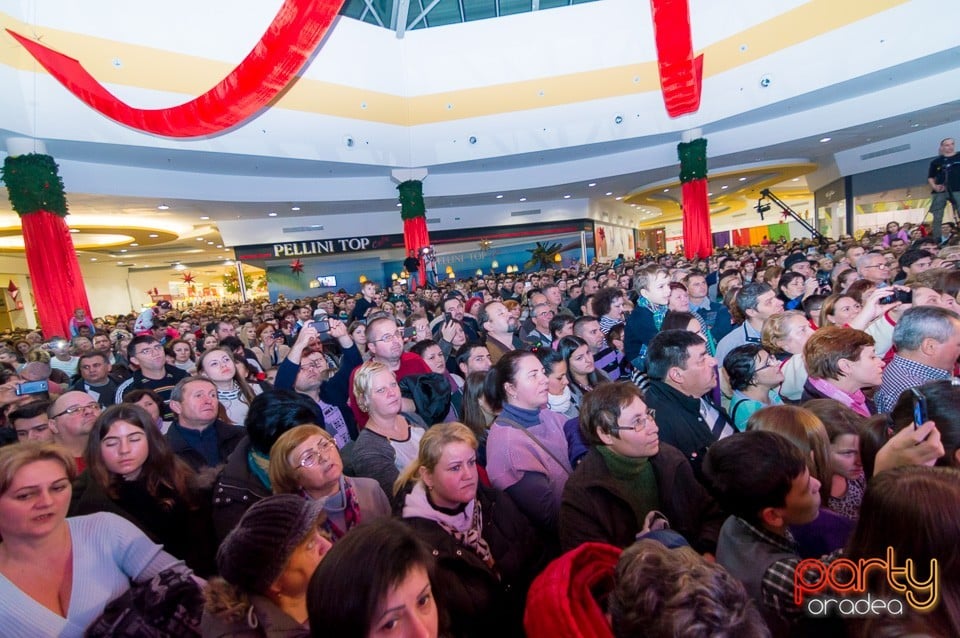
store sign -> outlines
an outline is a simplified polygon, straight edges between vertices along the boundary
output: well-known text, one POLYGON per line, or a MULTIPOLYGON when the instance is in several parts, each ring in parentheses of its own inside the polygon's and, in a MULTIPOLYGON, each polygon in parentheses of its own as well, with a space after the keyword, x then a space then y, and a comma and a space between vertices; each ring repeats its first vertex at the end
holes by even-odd
POLYGON ((366 237, 352 238, 307 241, 272 244, 272 255, 276 258, 309 256, 363 251, 371 249, 371 239, 366 237))

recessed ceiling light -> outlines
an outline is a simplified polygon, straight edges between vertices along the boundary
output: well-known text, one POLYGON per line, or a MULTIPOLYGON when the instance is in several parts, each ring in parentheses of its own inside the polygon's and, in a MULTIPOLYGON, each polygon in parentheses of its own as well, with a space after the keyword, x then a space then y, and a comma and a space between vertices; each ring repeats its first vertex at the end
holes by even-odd
POLYGON ((123 253, 125 253, 129 251, 126 249, 122 249, 118 252, 123 253))
POLYGON ((921 125, 918 123, 913 123, 912 125, 911 123, 911 128, 917 128, 921 125))
POLYGON ((607 192, 606 191, 605 196, 612 196, 612 192, 607 192))
POLYGON ((522 197, 518 200, 521 202, 523 202, 527 201, 527 199, 526 197, 522 197))
POLYGON ((207 244, 210 245, 214 245, 214 242, 212 241, 208 241, 207 244))
POLYGON ((135 242, 130 244, 131 247, 138 247, 139 245, 140 244, 135 242))
POLYGON ((298 206, 294 206, 290 208, 292 209, 290 210, 295 211, 299 211, 302 209, 298 206))
POLYGON ((721 188, 721 190, 725 190, 729 188, 729 186, 727 185, 722 185, 721 188))
POLYGON ((825 143, 831 141, 832 138, 830 137, 824 137, 819 140, 821 144, 822 143, 825 143))
POLYGON ((97 261, 97 258, 96 257, 92 257, 91 256, 90 261, 97 261))
POLYGON ((224 248, 222 244, 218 244, 216 247, 220 249, 224 248))
POLYGON ((72 233, 78 233, 80 232, 79 229, 71 228, 70 231, 72 233))
POLYGON ((595 187, 596 185, 596 183, 594 182, 588 184, 588 187, 595 187))
POLYGON ((741 182, 745 181, 748 179, 745 177, 740 177, 739 180, 741 182))
POLYGON ((196 238, 198 242, 199 241, 204 241, 204 238, 201 236, 196 238))
POLYGON ((162 204, 160 205, 158 205, 157 208, 159 210, 168 210, 170 207, 168 205, 162 204))
POLYGON ((797 182, 800 180, 799 176, 798 178, 794 178, 790 181, 797 182))
POLYGON ((497 196, 496 194, 496 199, 502 199, 504 196, 502 194, 498 194, 497 196))
POLYGON ((208 216, 202 216, 201 215, 200 220, 208 220, 211 218, 208 216))
POLYGON ((669 188, 665 188, 664 190, 663 188, 663 192, 669 192, 670 189, 669 188))
POLYGON ((565 199, 567 199, 571 198, 571 195, 567 194, 562 197, 565 199))
POLYGON ((619 196, 614 199, 617 201, 619 201, 623 199, 623 197, 621 196, 619 196))
POLYGON ((713 196, 713 193, 712 192, 708 192, 708 197, 713 196))
POLYGON ((402 206, 401 203, 398 202, 396 205, 396 207, 400 207, 402 206))
POLYGON ((158 238, 158 234, 153 233, 148 235, 149 238, 158 238))
POLYGON ((275 212, 269 212, 268 215, 270 217, 276 217, 278 214, 275 212))

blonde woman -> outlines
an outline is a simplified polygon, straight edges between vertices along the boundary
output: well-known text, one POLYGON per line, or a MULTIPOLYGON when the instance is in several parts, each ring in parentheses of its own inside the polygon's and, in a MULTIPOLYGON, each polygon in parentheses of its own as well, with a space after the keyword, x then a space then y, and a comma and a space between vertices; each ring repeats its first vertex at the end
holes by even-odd
POLYGON ((326 519, 320 527, 334 543, 360 523, 391 515, 390 502, 378 483, 370 478, 344 476, 342 459, 332 436, 322 428, 310 424, 297 426, 281 435, 271 448, 268 472, 274 494, 294 493, 307 499, 321 502, 326 519))
POLYGON ((352 466, 356 475, 376 479, 385 493, 391 491, 400 471, 416 458, 420 441, 426 426, 417 414, 401 412, 402 398, 395 375, 385 364, 375 361, 369 361, 360 366, 354 377, 353 388, 359 409, 368 415, 368 421, 358 436, 352 451, 352 466))
POLYGON ((434 425, 420 440, 418 456, 397 480, 395 487, 398 496, 403 496, 402 518, 428 546, 437 560, 434 588, 443 592, 447 610, 452 620, 451 634, 459 636, 520 636, 526 590, 545 562, 543 547, 532 525, 506 494, 480 485, 477 467, 477 440, 469 428, 459 422, 434 425))

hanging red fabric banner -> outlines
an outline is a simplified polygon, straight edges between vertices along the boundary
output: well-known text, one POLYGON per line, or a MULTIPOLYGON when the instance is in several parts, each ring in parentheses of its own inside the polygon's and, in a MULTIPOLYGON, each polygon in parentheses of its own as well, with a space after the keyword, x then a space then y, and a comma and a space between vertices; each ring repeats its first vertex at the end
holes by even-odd
POLYGON ((685 256, 689 259, 696 257, 705 258, 711 254, 713 249, 707 188, 706 139, 700 138, 687 143, 681 143, 677 146, 681 169, 680 174, 682 198, 683 240, 685 256))
POLYGON ((651 5, 657 51, 661 90, 668 115, 674 117, 695 112, 699 109, 702 80, 703 55, 694 56, 689 11, 688 0, 651 0, 651 5))
POLYGON ((64 218, 68 212, 63 183, 58 172, 58 166, 48 154, 26 154, 5 159, 2 174, 13 209, 20 215, 28 267, 42 331, 45 337, 59 336, 70 337, 69 321, 78 307, 84 309, 88 317, 91 313, 83 280, 70 232, 64 218))
POLYGON ((418 281, 420 286, 426 285, 426 265, 422 249, 430 246, 430 243, 425 214, 425 206, 423 198, 422 184, 421 180, 407 180, 397 186, 401 208, 401 216, 404 222, 404 244, 407 257, 419 257, 418 281))
POLYGON ((205 93, 186 103, 163 109, 141 109, 129 106, 111 93, 76 60, 12 31, 7 30, 46 70, 77 98, 107 117, 138 130, 169 137, 194 137, 215 134, 241 123, 262 109, 284 90, 304 66, 320 43, 345 0, 285 0, 267 30, 243 61, 215 86, 205 93))

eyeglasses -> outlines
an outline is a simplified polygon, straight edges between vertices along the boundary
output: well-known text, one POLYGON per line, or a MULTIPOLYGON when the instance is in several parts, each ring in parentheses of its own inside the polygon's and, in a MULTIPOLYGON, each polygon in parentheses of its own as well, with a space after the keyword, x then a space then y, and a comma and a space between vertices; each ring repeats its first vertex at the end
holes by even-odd
POLYGON ((298 465, 303 468, 315 467, 318 463, 327 461, 335 446, 333 441, 324 438, 317 444, 316 448, 308 450, 302 454, 298 465))
POLYGON ((397 332, 386 334, 380 338, 372 341, 377 342, 388 343, 399 340, 402 340, 402 333, 398 331, 397 332))
POLYGON ((778 361, 773 357, 769 357, 764 364, 764 365, 756 367, 754 370, 754 374, 759 373, 759 372, 768 368, 775 367, 779 365, 779 361, 778 361))
POLYGON ((154 344, 156 345, 144 347, 135 353, 139 356, 147 355, 147 354, 159 352, 163 352, 163 346, 160 344, 154 344))
POLYGON ((88 413, 88 412, 97 413, 101 411, 101 406, 97 403, 91 403, 83 405, 75 406, 68 408, 57 414, 53 415, 53 418, 57 418, 61 416, 75 414, 79 412, 88 413))
POLYGON ((651 408, 646 410, 645 417, 642 424, 626 426, 617 425, 615 429, 618 431, 624 430, 629 431, 639 431, 648 427, 651 423, 655 421, 656 410, 651 408))
POLYGON ((879 263, 881 264, 866 265, 865 264, 864 269, 870 268, 889 269, 889 266, 885 263, 879 263))
POLYGON ((325 360, 321 359, 316 359, 309 362, 301 362, 301 368, 315 369, 319 370, 327 367, 325 360))

